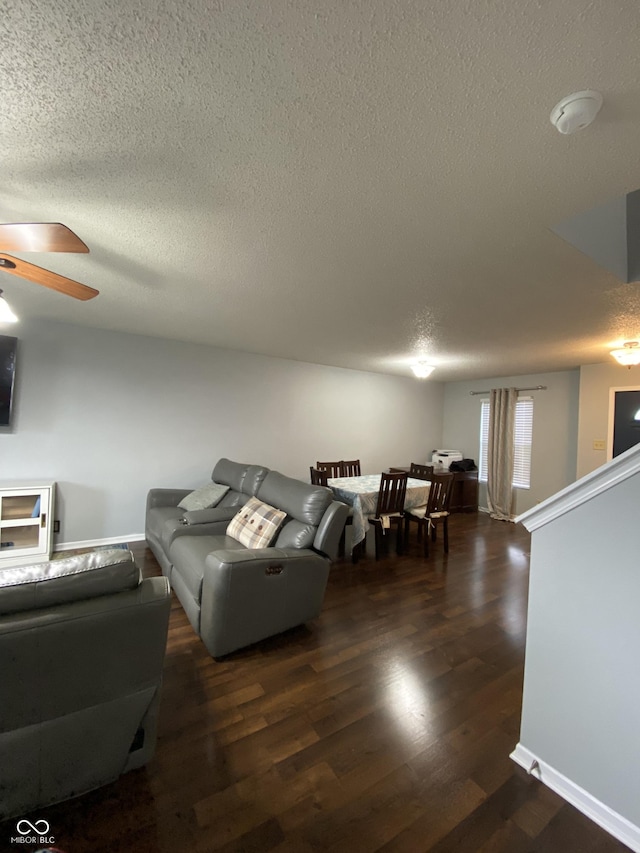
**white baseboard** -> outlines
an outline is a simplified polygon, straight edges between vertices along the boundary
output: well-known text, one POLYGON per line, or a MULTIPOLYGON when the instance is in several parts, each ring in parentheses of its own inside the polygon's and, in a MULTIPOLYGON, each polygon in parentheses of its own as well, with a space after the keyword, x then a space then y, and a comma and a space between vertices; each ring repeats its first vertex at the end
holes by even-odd
POLYGON ((510 757, 534 777, 539 780, 588 817, 636 853, 640 853, 640 827, 636 826, 549 765, 542 761, 525 747, 518 743, 510 757), (536 765, 531 769, 535 761, 536 765))
POLYGON ((103 539, 87 540, 72 542, 55 543, 54 547, 54 552, 79 549, 98 546, 113 545, 132 542, 143 541, 145 538, 144 534, 135 533, 137 534, 130 534, 117 537, 112 537, 103 539))

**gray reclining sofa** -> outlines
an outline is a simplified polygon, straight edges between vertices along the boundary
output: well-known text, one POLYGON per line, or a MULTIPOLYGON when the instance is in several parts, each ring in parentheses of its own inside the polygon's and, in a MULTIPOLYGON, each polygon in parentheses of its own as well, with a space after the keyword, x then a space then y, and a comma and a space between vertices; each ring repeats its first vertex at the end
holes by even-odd
POLYGON ((217 505, 206 509, 186 511, 177 505, 191 490, 153 489, 147 494, 146 538, 194 628, 212 656, 219 657, 318 617, 321 610, 331 561, 336 557, 348 510, 345 504, 335 501, 330 489, 311 485, 259 466, 242 464, 221 458, 212 472, 212 481, 230 488, 217 505), (287 513, 271 547, 249 548, 225 533, 230 522, 251 497, 287 513))
POLYGON ((142 579, 130 551, 111 549, 33 565, 0 570, 0 670, 2 681, 0 712, 0 820, 28 812, 82 794, 115 780, 120 774, 148 763, 154 751, 171 597, 167 579, 160 577, 142 579))

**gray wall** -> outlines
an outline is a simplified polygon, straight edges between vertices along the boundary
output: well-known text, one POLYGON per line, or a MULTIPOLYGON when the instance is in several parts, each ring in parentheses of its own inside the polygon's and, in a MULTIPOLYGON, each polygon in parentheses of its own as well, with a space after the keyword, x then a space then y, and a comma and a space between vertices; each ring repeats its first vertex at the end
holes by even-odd
POLYGON ((533 532, 523 706, 520 744, 544 762, 634 824, 640 827, 640 740, 638 736, 640 623, 637 606, 640 599, 640 573, 637 566, 640 543, 636 511, 640 502, 640 474, 635 475, 533 532))
POLYGON ((47 322, 22 323, 18 329, 17 394, 12 431, 0 433, 0 480, 55 480, 58 484, 58 511, 62 526, 56 543, 125 539, 142 534, 146 492, 152 486, 196 487, 206 481, 219 456, 258 463, 308 481, 309 466, 318 459, 361 458, 364 473, 427 458, 427 451, 441 444, 443 384, 321 366, 171 341, 47 322))
POLYGON ((607 451, 593 448, 594 441, 604 441, 606 446, 608 438, 609 402, 611 388, 640 387, 640 366, 630 368, 622 367, 611 359, 608 363, 582 366, 580 370, 580 400, 578 434, 578 454, 577 475, 581 477, 599 467, 607 461, 607 451))
POLYGON ((622 282, 628 282, 628 247, 627 224, 628 196, 624 195, 588 211, 583 212, 552 228, 554 232, 613 274, 622 282))
MULTIPOLYGON (((470 391, 488 390, 494 387, 523 387, 546 385, 547 391, 530 392, 534 402, 531 489, 516 491, 516 512, 521 513, 573 482, 576 476, 576 446, 579 400, 579 370, 503 377, 466 382, 446 383, 444 396, 443 447, 462 451, 464 456, 473 458, 479 463, 480 396, 471 396, 470 391)), ((486 508, 486 485, 480 485, 480 506, 486 508)))

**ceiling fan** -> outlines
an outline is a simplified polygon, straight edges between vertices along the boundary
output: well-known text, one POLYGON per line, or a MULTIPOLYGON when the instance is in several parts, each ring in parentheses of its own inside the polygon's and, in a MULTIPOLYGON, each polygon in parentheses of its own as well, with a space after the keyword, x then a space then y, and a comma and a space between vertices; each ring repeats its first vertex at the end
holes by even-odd
POLYGON ((99 294, 98 290, 4 253, 5 251, 16 252, 54 252, 89 253, 89 248, 77 235, 61 223, 10 223, 0 225, 0 270, 20 277, 80 300, 90 300, 99 294))

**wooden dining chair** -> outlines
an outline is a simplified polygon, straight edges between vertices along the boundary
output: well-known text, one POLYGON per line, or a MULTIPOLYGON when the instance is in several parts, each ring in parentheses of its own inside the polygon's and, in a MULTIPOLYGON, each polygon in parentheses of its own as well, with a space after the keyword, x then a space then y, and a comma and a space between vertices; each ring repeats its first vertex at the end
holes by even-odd
POLYGON ((411 462, 410 465, 409 477, 417 479, 430 480, 434 472, 434 466, 411 462))
POLYGON ((338 478, 342 476, 342 461, 332 462, 324 462, 316 461, 316 469, 327 473, 328 478, 338 478))
POLYGON ((344 460, 340 463, 342 472, 341 476, 346 477, 352 477, 361 476, 361 467, 360 460, 344 460))
POLYGON ((404 505, 406 493, 408 473, 390 473, 382 472, 375 517, 369 518, 369 522, 374 525, 375 533, 375 559, 378 560, 383 549, 383 543, 388 529, 393 525, 396 529, 396 550, 397 554, 402 554, 402 532, 404 505))
POLYGON ((312 485, 318 485, 328 487, 328 475, 326 471, 315 468, 312 465, 310 468, 310 481, 312 485))
POLYGON ((448 520, 450 513, 450 504, 454 477, 451 473, 432 474, 428 501, 426 505, 408 509, 404 511, 405 525, 405 547, 408 543, 410 530, 410 522, 417 521, 419 533, 421 532, 424 545, 424 556, 429 557, 429 541, 435 542, 437 526, 442 523, 444 552, 448 553, 449 549, 448 530, 448 520))
MULTIPOLYGON (((420 479, 427 481, 430 481, 434 473, 434 467, 435 466, 412 462, 410 464, 409 478, 420 479)), ((418 542, 422 542, 422 526, 418 525, 418 542)), ((419 508, 426 510, 426 504, 419 508)))
MULTIPOLYGON (((310 467, 310 480, 313 485, 317 485, 328 486, 327 478, 337 476, 346 476, 341 473, 335 474, 329 473, 330 469, 337 465, 342 465, 341 461, 340 463, 318 463, 316 468, 310 467), (320 467, 321 465, 328 466, 328 470, 320 467)), ((339 555, 344 556, 345 552, 346 526, 353 524, 353 508, 349 506, 349 513, 345 522, 345 528, 342 533, 339 544, 339 555)))

